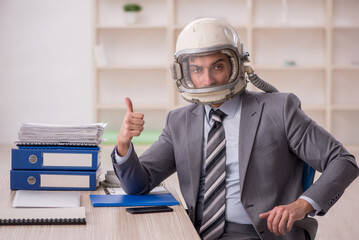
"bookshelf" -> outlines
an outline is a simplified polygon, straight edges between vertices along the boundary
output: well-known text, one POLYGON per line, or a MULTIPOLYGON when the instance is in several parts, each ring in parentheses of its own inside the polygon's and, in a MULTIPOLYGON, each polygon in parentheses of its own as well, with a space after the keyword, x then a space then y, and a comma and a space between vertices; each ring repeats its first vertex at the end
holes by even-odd
MULTIPOLYGON (((105 66, 94 62, 94 78, 95 85, 94 112, 97 121, 109 122, 108 129, 118 131, 125 112, 124 97, 128 96, 133 100, 135 110, 145 113, 146 122, 145 129, 161 131, 168 111, 186 104, 177 93, 168 67, 173 60, 176 38, 186 24, 200 17, 217 17, 224 18, 235 27, 250 54, 251 63, 258 75, 278 88, 281 92, 294 92, 302 101, 303 110, 317 122, 333 134, 359 157, 359 129, 356 124, 359 120, 359 98, 357 92, 359 85, 359 15, 355 12, 359 7, 359 2, 355 0, 289 0, 285 1, 275 0, 225 0, 221 1, 207 0, 156 0, 150 1, 136 0, 143 7, 136 25, 124 25, 122 6, 125 0, 94 0, 94 48, 100 45, 106 58, 105 66)), ((250 83, 249 90, 257 90, 250 83)))

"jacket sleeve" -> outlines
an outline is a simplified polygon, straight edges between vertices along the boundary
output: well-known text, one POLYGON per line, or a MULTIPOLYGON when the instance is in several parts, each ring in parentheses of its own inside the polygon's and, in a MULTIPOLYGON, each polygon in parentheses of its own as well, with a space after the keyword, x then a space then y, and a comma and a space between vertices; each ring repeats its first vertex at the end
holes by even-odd
POLYGON ((113 150, 111 155, 113 167, 116 174, 119 179, 124 190, 129 194, 146 194, 161 183, 165 179, 175 172, 175 163, 173 151, 173 148, 169 125, 170 112, 167 117, 166 125, 157 141, 146 151, 139 157, 137 155, 134 148, 129 157, 125 163, 117 164, 115 160, 115 149, 113 150))
POLYGON ((302 194, 312 199, 323 209, 317 215, 325 215, 326 213, 342 195, 348 186, 358 175, 359 171, 354 156, 349 153, 334 137, 308 117, 300 108, 300 101, 295 95, 289 94, 286 99, 284 105, 283 118, 285 126, 286 135, 291 149, 295 154, 305 162, 318 171, 322 173, 318 180, 302 194))

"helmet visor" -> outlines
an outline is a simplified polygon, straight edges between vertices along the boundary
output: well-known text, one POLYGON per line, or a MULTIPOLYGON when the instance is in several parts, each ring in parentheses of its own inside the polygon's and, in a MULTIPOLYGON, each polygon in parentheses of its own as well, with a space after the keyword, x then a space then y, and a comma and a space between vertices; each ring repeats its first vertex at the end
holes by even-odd
POLYGON ((178 61, 182 67, 183 74, 183 78, 181 80, 181 85, 188 89, 199 89, 216 87, 224 85, 231 83, 237 79, 238 73, 238 61, 235 54, 233 50, 229 49, 224 49, 226 50, 221 50, 203 53, 198 53, 184 54, 178 57, 178 61))

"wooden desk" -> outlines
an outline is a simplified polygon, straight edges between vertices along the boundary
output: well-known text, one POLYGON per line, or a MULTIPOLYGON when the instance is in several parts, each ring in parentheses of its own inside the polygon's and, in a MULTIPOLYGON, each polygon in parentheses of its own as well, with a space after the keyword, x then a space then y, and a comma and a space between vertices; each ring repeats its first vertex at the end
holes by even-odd
MULTIPOLYGON (((81 206, 86 207, 86 215, 87 225, 49 225, 35 226, 37 225, 0 226, 0 239, 24 239, 28 240, 49 239, 59 239, 63 240, 74 239, 99 239, 101 240, 114 239, 135 240, 150 239, 156 240, 161 239, 167 240, 174 239, 181 239, 185 240, 194 239, 200 239, 189 218, 183 206, 171 206, 175 211, 168 213, 160 213, 133 215, 126 212, 124 207, 93 207, 89 199, 89 194, 103 194, 103 190, 99 189, 96 191, 81 191, 81 206)), ((15 195, 15 191, 10 191, 9 177, 0 177, 0 190, 2 196, 0 198, 0 208, 11 208, 12 203, 15 195)), ((167 188, 175 197, 179 201, 173 181, 170 180, 165 182, 167 188)))

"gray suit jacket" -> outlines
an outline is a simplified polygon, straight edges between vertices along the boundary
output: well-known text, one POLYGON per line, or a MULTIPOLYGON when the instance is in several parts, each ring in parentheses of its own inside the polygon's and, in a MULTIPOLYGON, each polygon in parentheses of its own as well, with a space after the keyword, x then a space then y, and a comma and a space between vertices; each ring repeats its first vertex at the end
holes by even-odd
MULTIPOLYGON (((345 189, 358 175, 358 167, 354 158, 338 141, 301 111, 299 99, 294 94, 274 93, 268 94, 244 91, 242 101, 242 109, 239 136, 239 169, 242 204, 250 217, 257 232, 262 239, 297 239, 295 232, 304 229, 314 238, 318 224, 315 219, 307 217, 302 220, 296 222, 291 232, 280 238, 269 232, 266 221, 259 218, 259 214, 267 211, 278 205, 288 204, 294 201, 301 195, 309 197, 321 206, 322 210, 318 215, 324 215, 342 195, 345 189), (323 175, 304 193, 301 181, 303 172, 303 160, 323 175)), ((199 188, 202 154, 204 124, 204 107, 199 105, 190 105, 173 111, 168 114, 166 125, 159 139, 138 159, 134 150, 131 154, 129 160, 119 165, 114 162, 114 151, 112 155, 114 169, 126 192, 130 194, 143 194, 147 193, 170 175, 177 171, 181 191, 189 210, 189 216, 194 223, 196 219, 196 206, 199 188)))

